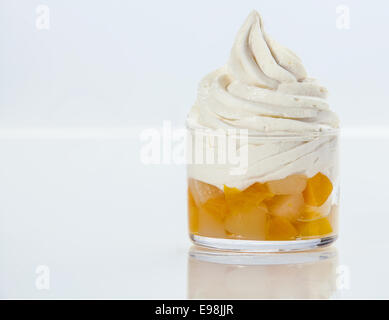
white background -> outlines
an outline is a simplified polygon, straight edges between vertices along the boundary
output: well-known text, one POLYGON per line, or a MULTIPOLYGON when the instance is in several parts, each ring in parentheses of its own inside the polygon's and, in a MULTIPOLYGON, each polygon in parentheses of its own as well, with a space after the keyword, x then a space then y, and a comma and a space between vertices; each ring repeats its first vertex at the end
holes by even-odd
POLYGON ((0 298, 187 298, 187 265, 189 242, 186 233, 185 167, 173 165, 145 166, 139 159, 140 142, 139 134, 143 128, 161 126, 163 119, 181 127, 195 98, 198 81, 207 73, 225 63, 238 28, 252 9, 257 9, 263 17, 267 32, 301 57, 309 74, 319 79, 329 89, 331 106, 340 116, 344 128, 341 157, 342 177, 341 237, 337 245, 340 264, 349 268, 350 286, 334 295, 349 298, 389 298, 387 227, 389 223, 388 195, 389 131, 389 92, 387 88, 389 65, 389 42, 385 39, 389 26, 387 1, 218 1, 53 1, 0 0, 0 298), (50 268, 50 290, 38 290, 35 284, 39 264, 50 268), (36 28, 37 5, 46 5, 50 11, 50 30, 36 28), (345 4, 350 8, 350 29, 338 29, 336 7, 345 4))

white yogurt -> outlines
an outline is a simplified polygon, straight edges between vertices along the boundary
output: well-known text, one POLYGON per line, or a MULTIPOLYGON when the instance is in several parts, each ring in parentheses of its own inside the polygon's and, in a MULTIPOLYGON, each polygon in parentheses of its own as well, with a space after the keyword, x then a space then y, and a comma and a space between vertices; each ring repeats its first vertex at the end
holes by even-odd
POLYGON ((228 63, 223 67, 207 75, 199 84, 198 97, 188 116, 188 125, 193 128, 219 129, 224 128, 248 129, 250 134, 266 136, 316 136, 316 138, 291 140, 287 139, 266 140, 248 139, 248 167, 243 175, 229 175, 229 165, 189 165, 188 172, 190 177, 218 186, 222 188, 224 184, 242 189, 256 182, 262 182, 283 178, 294 173, 303 173, 310 177, 320 172, 333 177, 337 159, 337 137, 328 133, 339 127, 338 117, 330 110, 326 100, 327 90, 316 81, 308 78, 300 59, 292 52, 271 39, 264 31, 261 18, 255 10, 249 16, 238 33, 228 63))

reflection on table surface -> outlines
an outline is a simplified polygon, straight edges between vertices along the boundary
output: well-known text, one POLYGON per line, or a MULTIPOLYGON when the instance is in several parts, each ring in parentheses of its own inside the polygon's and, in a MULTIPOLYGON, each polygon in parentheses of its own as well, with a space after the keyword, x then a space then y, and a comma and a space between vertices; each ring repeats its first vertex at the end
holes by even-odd
POLYGON ((188 262, 188 299, 327 299, 332 297, 336 290, 336 270, 338 262, 338 254, 336 248, 332 247, 308 252, 282 253, 265 253, 261 254, 239 253, 218 251, 192 246, 189 251, 188 262))

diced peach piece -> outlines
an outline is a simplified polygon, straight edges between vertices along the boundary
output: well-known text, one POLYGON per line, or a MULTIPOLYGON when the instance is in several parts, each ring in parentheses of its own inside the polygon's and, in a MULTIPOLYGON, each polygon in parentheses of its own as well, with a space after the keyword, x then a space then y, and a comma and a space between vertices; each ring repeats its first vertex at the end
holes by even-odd
POLYGON ((289 220, 283 217, 272 216, 268 221, 267 228, 266 240, 277 241, 281 241, 294 240, 298 234, 297 230, 296 229, 289 220))
POLYGON ((322 216, 322 214, 318 211, 313 210, 309 208, 305 207, 302 213, 298 218, 297 220, 302 222, 306 222, 316 220, 321 218, 322 216))
POLYGON ((198 233, 199 221, 199 216, 198 209, 195 203, 191 192, 189 188, 188 189, 188 202, 189 222, 189 232, 192 233, 198 233))
POLYGON ((276 195, 283 194, 298 194, 303 192, 306 187, 307 183, 307 177, 301 174, 294 174, 296 175, 291 175, 283 179, 270 181, 266 183, 266 185, 271 193, 278 194, 276 195))
POLYGON ((314 176, 312 178, 308 179, 306 188, 303 193, 306 204, 313 206, 319 206, 323 205, 329 196, 332 192, 333 188, 332 184, 328 177, 323 174, 319 172, 314 176))
POLYGON ((217 218, 219 221, 223 221, 227 213, 227 206, 226 202, 224 198, 212 198, 205 202, 202 206, 202 208, 217 218))
POLYGON ((262 201, 270 199, 274 197, 274 193, 270 192, 266 185, 264 184, 258 183, 254 183, 243 191, 245 195, 249 195, 255 198, 258 203, 262 202, 262 201))
POLYGON ((225 185, 224 186, 224 191, 225 199, 227 200, 231 200, 238 196, 242 193, 242 191, 238 189, 233 187, 229 187, 225 185))
POLYGON ((264 198, 259 193, 253 192, 242 191, 236 188, 231 188, 224 185, 224 192, 226 203, 228 207, 228 211, 231 213, 235 213, 248 212, 260 206, 264 198))
POLYGON ((300 216, 303 211, 304 207, 304 199, 302 194, 295 194, 291 195, 280 195, 276 196, 267 202, 269 210, 271 215, 286 218, 292 222, 296 220, 300 216))
POLYGON ((192 196, 188 198, 189 204, 189 210, 190 220, 192 216, 193 218, 189 223, 192 233, 196 233, 203 236, 210 237, 228 237, 224 229, 224 219, 227 212, 227 208, 223 192, 215 186, 193 179, 189 179, 189 191, 192 196), (195 218, 197 213, 197 219, 195 218))
POLYGON ((227 214, 225 221, 225 229, 230 233, 232 237, 241 239, 260 240, 265 240, 266 232, 267 209, 265 205, 261 204, 257 206, 253 205, 251 206, 247 204, 239 210, 235 208, 227 214))
POLYGON ((199 181, 195 179, 189 179, 189 187, 192 193, 195 202, 197 206, 200 206, 207 202, 210 199, 220 198, 224 198, 224 196, 223 191, 216 187, 212 185, 199 181))
POLYGON ((251 206, 253 206, 253 198, 247 197, 246 197, 242 191, 236 188, 232 188, 225 186, 224 185, 224 190, 225 200, 228 208, 228 212, 231 213, 238 213, 244 211, 244 207, 251 206))
POLYGON ((268 191, 265 185, 258 183, 254 183, 254 184, 242 191, 236 188, 231 188, 227 186, 224 186, 224 190, 225 198, 229 207, 239 207, 248 205, 251 206, 256 206, 263 202, 266 199, 270 199, 275 195, 268 191))
POLYGON ((273 195, 269 193, 265 186, 257 183, 242 191, 236 188, 230 188, 224 185, 224 192, 226 201, 228 208, 228 213, 225 222, 225 227, 229 234, 230 232, 230 237, 243 239, 264 240, 266 231, 266 218, 267 210, 266 205, 262 203, 265 198, 272 197, 273 195))
POLYGON ((318 207, 307 205, 305 205, 303 212, 299 217, 298 220, 301 221, 309 221, 318 219, 329 215, 331 210, 331 197, 329 197, 325 203, 322 206, 318 207))
POLYGON ((199 212, 199 234, 208 237, 227 237, 224 227, 224 220, 227 213, 227 206, 224 197, 220 197, 216 198, 210 198, 200 207, 199 212))
POLYGON ((313 221, 307 222, 297 222, 296 225, 298 231, 300 236, 303 237, 316 237, 321 236, 332 233, 333 230, 329 221, 328 218, 322 218, 313 221))

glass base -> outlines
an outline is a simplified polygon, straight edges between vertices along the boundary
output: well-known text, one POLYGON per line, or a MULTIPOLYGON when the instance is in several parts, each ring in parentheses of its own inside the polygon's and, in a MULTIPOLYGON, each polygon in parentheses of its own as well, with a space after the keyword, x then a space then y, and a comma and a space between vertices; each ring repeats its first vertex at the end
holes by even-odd
POLYGON ((312 250, 321 247, 325 247, 330 245, 337 239, 336 235, 316 239, 285 241, 268 241, 246 240, 227 239, 217 238, 213 238, 190 234, 190 237, 194 244, 205 247, 219 250, 223 250, 243 252, 282 252, 301 251, 312 250))

